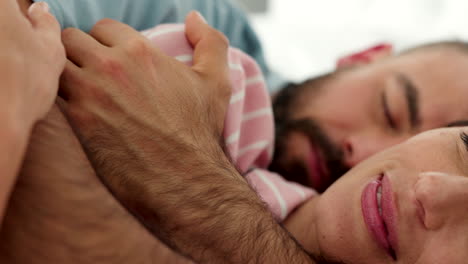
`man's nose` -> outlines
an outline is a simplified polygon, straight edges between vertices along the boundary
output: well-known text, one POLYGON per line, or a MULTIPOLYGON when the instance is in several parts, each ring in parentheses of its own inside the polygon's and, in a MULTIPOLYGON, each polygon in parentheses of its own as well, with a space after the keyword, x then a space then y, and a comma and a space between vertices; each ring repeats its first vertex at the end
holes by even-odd
POLYGON ((402 137, 390 137, 380 136, 376 134, 372 134, 364 135, 366 134, 349 136, 342 141, 341 146, 343 153, 343 160, 345 165, 351 168, 374 154, 399 143, 400 143, 406 139, 402 137))
POLYGON ((453 175, 440 172, 424 172, 419 175, 419 177, 414 187, 415 195, 417 201, 421 207, 420 214, 427 229, 432 230, 437 230, 448 224, 458 221, 466 221, 468 218, 468 178, 465 176, 453 175))

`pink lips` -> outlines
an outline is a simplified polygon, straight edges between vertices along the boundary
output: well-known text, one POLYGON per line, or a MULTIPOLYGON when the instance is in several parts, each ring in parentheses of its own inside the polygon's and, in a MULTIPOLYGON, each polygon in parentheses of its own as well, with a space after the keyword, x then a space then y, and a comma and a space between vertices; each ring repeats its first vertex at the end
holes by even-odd
POLYGON ((311 150, 309 156, 309 176, 312 182, 312 187, 317 190, 317 191, 322 192, 325 186, 327 179, 326 180, 327 174, 319 152, 316 147, 311 144, 310 147, 311 150))
POLYGON ((397 218, 397 210, 394 199, 394 196, 390 179, 386 174, 382 180, 382 200, 381 198, 382 215, 388 231, 388 240, 392 249, 393 256, 395 259, 395 255, 398 251, 398 246, 397 225, 398 227, 397 218))
POLYGON ((378 179, 374 180, 367 185, 362 193, 361 200, 362 211, 365 223, 368 229, 379 246, 382 248, 394 259, 396 258, 395 253, 397 240, 396 229, 396 211, 393 200, 393 193, 391 189, 391 184, 387 176, 383 176, 378 179), (380 186, 382 189, 381 204, 382 216, 379 212, 379 209, 377 197, 377 192, 380 186))

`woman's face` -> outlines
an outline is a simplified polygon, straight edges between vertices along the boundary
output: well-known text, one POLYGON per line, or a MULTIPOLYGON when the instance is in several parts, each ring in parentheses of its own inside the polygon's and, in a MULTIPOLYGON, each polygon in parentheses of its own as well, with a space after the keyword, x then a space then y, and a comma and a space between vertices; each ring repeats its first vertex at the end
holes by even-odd
POLYGON ((378 154, 357 166, 333 185, 310 207, 308 219, 313 222, 307 239, 300 236, 299 241, 307 241, 304 246, 316 254, 346 263, 409 263, 445 263, 458 264, 467 263, 468 255, 468 138, 463 132, 468 132, 468 128, 451 128, 435 130, 421 134, 399 145, 378 154))

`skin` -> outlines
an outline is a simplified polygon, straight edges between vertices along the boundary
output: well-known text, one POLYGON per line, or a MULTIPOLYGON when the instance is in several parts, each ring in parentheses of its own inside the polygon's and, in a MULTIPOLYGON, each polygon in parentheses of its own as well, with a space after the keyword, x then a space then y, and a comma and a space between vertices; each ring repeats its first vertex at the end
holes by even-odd
MULTIPOLYGON (((0 233, 2 244, 0 251, 1 262, 16 263, 130 263, 192 263, 167 248, 146 230, 128 211, 123 208, 98 179, 70 126, 56 106, 48 115, 46 119, 36 127, 19 179, 11 198, 5 223, 0 233), (23 233, 26 228, 32 232, 23 233), (37 254, 24 254, 25 251, 37 254), (47 203, 47 207, 39 206, 47 203), (68 190, 65 194, 62 190, 68 190)), ((204 35, 198 35, 197 39, 211 46, 216 45, 211 39, 206 40, 204 35)), ((209 72, 211 68, 206 70, 199 66, 201 72, 209 72)), ((67 104, 61 101, 63 107, 68 108, 67 104)), ((193 26, 193 32, 197 33, 197 28, 193 26)), ((160 63, 161 68, 166 64, 160 63)))
POLYGON ((11 197, 4 223, 0 232, 0 263, 7 263, 119 263, 191 263, 184 258, 174 253, 156 239, 129 213, 119 204, 98 179, 79 142, 58 106, 55 106, 46 117, 34 129, 22 169, 11 197))
MULTIPOLYGON (((460 120, 466 120, 468 116, 468 106, 463 100, 468 94, 468 78, 464 71, 468 66, 468 56, 462 51, 445 48, 434 48, 414 52, 404 55, 388 56, 368 64, 339 71, 334 78, 326 82, 320 91, 307 90, 301 95, 294 108, 291 118, 295 120, 305 118, 315 120, 336 147, 343 152, 343 163, 346 167, 351 168, 370 156, 396 144, 403 142, 415 134, 435 128, 443 127, 452 122, 460 120), (396 81, 395 73, 402 73, 414 83, 419 95, 420 124, 413 128, 410 124, 410 116, 402 84, 396 81), (392 126, 385 114, 381 97, 386 94, 390 118, 394 121, 395 127, 392 126)), ((287 140, 287 149, 279 155, 286 161, 299 160, 308 167, 308 158, 311 154, 310 142, 306 136, 299 132, 293 132, 287 140)))
POLYGON ((65 63, 65 54, 63 46, 60 41, 60 28, 55 18, 45 10, 43 5, 34 5, 26 17, 22 16, 17 4, 12 1, 2 1, 0 8, 4 13, 0 20, 2 26, 2 39, 9 40, 0 42, 0 49, 8 52, 2 56, 0 64, 0 77, 2 81, 2 88, 0 92, 0 104, 2 108, 0 115, 3 129, 0 133, 0 144, 4 150, 0 156, 0 211, 0 223, 1 223, 6 205, 17 175, 27 144, 33 126, 39 119, 43 118, 53 103, 58 87, 58 80, 65 63))
POLYGON ((33 4, 32 0, 17 0, 19 6, 21 11, 25 14, 27 14, 27 11, 29 7, 33 4))
MULTIPOLYGON (((174 263, 173 256, 163 261, 161 253, 161 245, 154 246, 150 239, 146 240, 143 232, 140 236, 134 219, 123 213, 121 208, 112 203, 112 199, 105 205, 91 206, 91 200, 102 202, 101 195, 105 195, 101 186, 96 183, 92 173, 86 167, 86 160, 82 160, 82 152, 70 150, 71 160, 63 159, 54 160, 54 164, 59 164, 59 161, 84 169, 71 174, 72 179, 60 180, 63 176, 65 167, 51 166, 53 158, 63 157, 59 147, 47 140, 43 141, 43 137, 53 138, 53 133, 46 126, 52 126, 54 131, 61 131, 64 141, 73 144, 73 139, 67 138, 70 134, 68 126, 63 124, 63 120, 60 121, 60 115, 54 112, 37 134, 43 133, 37 143, 33 143, 29 163, 24 169, 24 181, 20 182, 11 203, 6 226, 2 231, 2 235, 7 242, 3 244, 1 258, 10 263, 33 263, 66 262, 75 261, 79 263, 87 262, 91 263, 107 261, 111 263, 145 262, 154 260, 174 263), (86 192, 82 189, 76 189, 69 192, 65 198, 61 194, 64 189, 71 189, 67 186, 75 185, 77 180, 84 185, 86 189, 91 187, 93 192, 86 192), (129 235, 122 234, 126 241, 116 241, 113 229, 121 230, 128 226, 129 235), (35 231, 34 238, 30 232, 27 236, 19 235, 18 229, 23 222, 23 226, 35 231), (40 178, 35 175, 39 168, 46 173, 45 167, 50 170, 49 178, 40 178), (38 207, 31 211, 28 205, 40 202, 51 205, 46 209, 38 207), (68 209, 73 205, 84 208, 78 212, 68 209), (104 214, 109 222, 102 222, 102 216, 96 215, 96 211, 104 214), (37 255, 23 253, 29 250, 33 251, 40 250, 37 255), (75 226, 86 226, 77 233, 75 226), (46 148, 56 151, 54 155, 50 155, 46 148), (102 252, 103 248, 111 249, 110 253, 102 252), (45 146, 35 149, 35 144, 45 146), (31 222, 29 216, 39 221, 31 222), (53 186, 42 184, 54 182, 53 186), (44 191, 35 190, 45 186, 44 191), (109 213, 116 217, 110 218, 109 213), (60 231, 55 227, 61 226, 60 231), (77 215, 86 217, 81 219, 77 215), (36 228, 39 224, 43 228, 36 228), (115 252, 120 253, 117 257, 115 252), (152 256, 148 257, 150 251, 152 256)), ((218 63, 214 68, 214 64, 227 55, 227 41, 220 33, 210 28, 198 18, 197 24, 203 23, 203 30, 190 35, 196 47, 194 60, 197 62, 192 69, 202 80, 198 85, 202 89, 217 88, 213 91, 207 90, 210 95, 217 95, 211 103, 202 103, 196 107, 213 106, 218 110, 226 105, 229 98, 229 89, 225 86, 227 63, 221 68, 218 63)), ((205 263, 214 262, 218 263, 221 258, 225 260, 229 257, 233 257, 243 263, 248 263, 243 260, 251 249, 250 245, 259 245, 273 242, 268 238, 272 235, 265 235, 261 238, 265 241, 258 244, 259 240, 253 240, 240 251, 233 251, 230 247, 238 247, 238 243, 222 245, 225 248, 207 247, 206 229, 198 229, 201 225, 186 234, 187 228, 179 233, 170 232, 170 237, 161 237, 174 247, 200 261, 209 260, 205 263), (231 252, 237 253, 224 256, 227 248, 231 252), (198 245, 197 240, 203 244, 198 245)), ((252 206, 255 202, 258 208, 266 217, 261 229, 272 230, 276 229, 279 233, 281 240, 275 244, 275 248, 282 248, 285 242, 295 248, 298 254, 294 254, 294 250, 290 250, 282 257, 296 259, 301 258, 308 259, 283 230, 277 225, 261 202, 245 183, 240 175, 236 175, 232 180, 243 182, 242 188, 247 191, 243 196, 252 201, 245 205, 252 206)), ((122 38, 126 44, 120 55, 131 55, 126 59, 146 58, 148 50, 143 41, 127 41, 132 39, 122 38)), ((209 136, 209 142, 213 142, 213 137, 218 138, 222 128, 223 111, 217 111, 218 115, 217 122, 207 125, 209 136)), ((129 64, 108 56, 114 61, 104 60, 105 64, 98 68, 117 79, 115 66, 129 64)), ((161 56, 155 59, 159 67, 171 73, 170 67, 181 68, 180 64, 174 64, 173 60, 168 64, 169 60, 160 54, 155 54, 161 56)), ((69 117, 73 116, 76 123, 78 113, 73 110, 79 106, 69 101, 62 105, 69 117)), ((237 229, 232 229, 238 233, 230 234, 218 234, 215 238, 224 240, 227 236, 237 237, 242 236, 237 229)), ((76 92, 68 90, 71 86, 66 86, 63 92, 68 99, 77 96, 76 92)), ((167 226, 160 227, 153 225, 151 231, 156 232, 159 228, 167 232, 167 226)), ((212 145, 223 156, 221 147, 214 144, 203 144, 203 146, 212 145)), ((70 71, 66 71, 63 80, 71 81, 70 71)), ((227 217, 233 219, 232 216, 244 218, 231 212, 227 217)), ((268 255, 265 251, 264 261, 271 262, 268 255)), ((65 32, 64 39, 70 38, 71 32, 65 32)), ((212 210, 202 212, 208 216, 212 215, 212 210)), ((190 87, 198 87, 193 82, 193 72, 190 87)), ((231 166, 226 156, 224 166, 231 166)), ((239 231, 248 235, 251 229, 239 231)), ((85 118, 77 120, 89 122, 93 120, 85 118)), ((236 183, 230 187, 237 191, 238 187, 236 183)), ((91 82, 79 86, 86 91, 85 87, 91 82)), ((165 198, 161 195, 162 201, 171 201, 165 198)), ((236 170, 231 167, 232 173, 237 174, 236 170)), ((100 99, 105 99, 105 94, 101 94, 100 99)), ((189 220, 178 217, 173 218, 180 220, 189 220)), ((101 34, 95 29, 96 37, 101 34)), ((104 21, 100 24, 109 24, 109 21, 104 21)), ((138 33, 131 31, 136 36, 141 37, 138 33)), ((181 76, 179 71, 179 80, 185 80, 181 76)), ((221 174, 225 174, 225 168, 222 168, 221 174)), ((253 259, 259 259, 254 252, 253 259)), ((210 173, 218 173, 209 168, 210 173)), ((124 31, 128 31, 128 27, 123 27, 124 31)), ((100 88, 108 86, 103 83, 100 88)), ((143 67, 149 70, 153 67, 143 67)), ((206 163, 206 157, 201 159, 206 163)), ((75 82, 81 78, 74 78, 75 82)), ((187 204, 186 201, 178 205, 187 204)), ((99 76, 105 80, 104 75, 99 76)))
MULTIPOLYGON (((151 107, 151 104, 125 104, 125 97, 119 89, 125 88, 125 82, 114 82, 117 76, 121 79, 133 78, 132 71, 106 71, 104 67, 98 70, 100 79, 111 80, 111 85, 93 86, 82 82, 94 77, 88 66, 83 68, 83 72, 69 70, 67 78, 72 78, 78 86, 68 83, 71 97, 69 105, 78 100, 69 114, 92 158, 96 161, 99 175, 120 201, 156 236, 198 262, 211 263, 227 262, 240 263, 274 262, 279 263, 313 263, 312 259, 277 225, 248 189, 242 179, 213 145, 212 130, 201 130, 192 135, 190 130, 161 127, 135 114, 142 107, 151 107), (127 117, 138 121, 129 122, 125 130, 115 128, 114 123, 128 113, 133 113, 127 117), (102 129, 98 135, 91 133, 94 127, 102 129), (155 160, 165 166, 151 166, 155 160), (164 131, 181 131, 171 135, 164 131), (99 102, 94 98, 97 93, 101 97, 99 102), (248 221, 249 226, 237 224, 248 221), (217 221, 217 219, 230 219, 231 221, 217 221), (127 166, 115 166, 125 162, 127 166)), ((379 263, 392 262, 391 257, 376 245, 363 223, 360 203, 362 191, 367 184, 383 173, 389 177, 398 196, 398 234, 400 247, 396 248, 397 258, 400 263, 426 263, 434 258, 440 263, 447 260, 451 263, 463 263, 466 245, 465 239, 448 235, 466 233, 466 196, 463 188, 454 188, 465 183, 463 177, 455 176, 457 180, 441 183, 446 179, 440 177, 435 180, 433 174, 420 174, 427 171, 440 171, 450 175, 459 175, 464 172, 459 163, 453 164, 460 149, 467 148, 462 143, 452 144, 460 129, 430 132, 389 150, 359 165, 334 185, 322 197, 312 200, 307 210, 299 209, 290 221, 309 221, 309 228, 307 232, 298 233, 291 229, 305 248, 314 254, 337 258, 352 263, 379 263), (426 217, 422 223, 417 216, 417 200, 422 204, 426 217), (442 185, 446 186, 436 199, 428 199, 438 189, 442 185), (428 146, 438 151, 424 150, 428 146), (434 132, 444 136, 433 137, 434 132), (413 197, 411 188, 417 188, 413 197), (410 230, 416 233, 409 236, 410 230)), ((186 125, 188 113, 204 113, 203 104, 191 105, 189 111, 178 108, 167 113, 167 109, 152 109, 165 125, 168 113, 174 115, 172 126, 186 125)), ((138 36, 123 27, 118 30, 129 35, 125 40, 102 40, 100 34, 107 36, 106 31, 93 35, 117 51, 128 44, 128 40, 138 36)), ((89 45, 86 50, 98 51, 104 48, 99 54, 106 54, 106 48, 82 35, 83 45, 66 46, 72 54, 89 45)), ((115 69, 126 66, 125 59, 109 54, 100 61, 112 61, 115 69)), ((144 53, 140 50, 130 49, 122 52, 133 59, 144 53)), ((185 86, 176 86, 163 96, 170 101, 175 92, 185 86)), ((98 53, 78 61, 79 65, 87 65, 86 60, 92 61, 98 53)), ((219 128, 215 122, 201 127, 219 128)), ((139 101, 145 99, 138 96, 140 91, 134 90, 139 101)), ((204 100, 225 100, 213 97, 204 100)), ((112 24, 114 31, 120 25, 112 24)), ((141 43, 135 47, 146 47, 141 43)))
POLYGON ((460 132, 468 132, 466 128, 448 128, 425 132, 399 145, 378 154, 363 162, 351 170, 327 190, 323 195, 310 201, 288 219, 286 223, 295 237, 311 252, 348 263, 403 263, 408 264, 421 263, 465 263, 468 256, 467 250, 468 242, 466 235, 468 231, 468 196, 467 149, 460 137, 460 132), (367 184, 382 173, 389 177, 397 210, 397 231, 398 235, 397 260, 396 262, 381 248, 374 241, 364 222, 361 207, 361 195, 367 184), (418 203, 420 203, 424 213, 420 216, 418 203))
POLYGON ((99 22, 88 35, 76 29, 65 30, 63 38, 69 60, 62 78, 62 90, 67 99, 64 110, 86 151, 100 178, 125 207, 150 231, 165 243, 199 263, 273 263, 314 263, 307 254, 273 218, 268 210, 225 155, 220 140, 231 89, 228 84, 227 41, 224 36, 207 25, 199 15, 192 13, 187 18, 186 36, 195 47, 193 67, 188 67, 163 54, 138 32, 123 24, 107 19, 99 22))
MULTIPOLYGON (((5 221, 0 232, 1 245, 0 250, 0 262, 11 263, 92 263, 192 263, 169 249, 145 229, 141 225, 133 216, 118 203, 97 178, 76 137, 62 113, 55 106, 42 122, 36 126, 25 158, 25 162, 10 200, 5 221), (47 207, 40 206, 47 203, 47 207), (68 190, 65 194, 62 190, 68 190), (24 230, 30 230, 25 234, 24 230)), ((30 3, 29 1, 19 1, 20 8, 26 15, 30 3)), ((15 141, 9 141, 18 149, 15 141)), ((24 140, 24 146, 28 141, 24 140)))
MULTIPOLYGON (((9 57, 2 57, 1 67, 8 66, 9 71, 2 71, 2 80, 15 80, 18 86, 11 85, 22 99, 14 104, 17 94, 11 93, 0 98, 9 98, 9 108, 13 114, 2 120, 1 144, 7 156, 0 158, 3 178, 0 185, 0 202, 9 195, 9 187, 16 181, 0 231, 0 263, 156 263, 189 263, 186 259, 176 254, 152 236, 118 203, 97 178, 77 139, 66 119, 56 105, 33 130, 34 122, 46 114, 57 93, 59 73, 62 71, 65 60, 58 24, 50 14, 37 12, 27 15, 31 1, 18 1, 20 9, 30 20, 34 27, 23 27, 25 23, 18 10, 8 12, 7 6, 11 1, 2 2, 2 9, 6 15, 2 17, 14 26, 15 37, 23 37, 22 33, 33 39, 6 37, 12 42, 2 42, 2 49, 8 50, 17 61, 8 61, 9 57), (25 161, 20 173, 16 172, 15 164, 19 167, 23 157, 25 161), (26 151, 30 131, 33 135, 24 158, 21 151, 26 151), (24 49, 20 52, 6 45, 13 44, 24 49), (29 62, 25 65, 15 63, 20 59, 29 62), (33 89, 19 85, 33 83, 33 89), (34 74, 27 74, 29 69, 33 69, 34 74), (44 68, 43 64, 53 65, 44 68), (25 106, 29 112, 23 111, 25 106)), ((8 34, 9 30, 4 30, 3 35, 8 34)), ((0 205, 0 218, 3 213, 0 205)), ((9 92, 3 88, 1 92, 9 92)))

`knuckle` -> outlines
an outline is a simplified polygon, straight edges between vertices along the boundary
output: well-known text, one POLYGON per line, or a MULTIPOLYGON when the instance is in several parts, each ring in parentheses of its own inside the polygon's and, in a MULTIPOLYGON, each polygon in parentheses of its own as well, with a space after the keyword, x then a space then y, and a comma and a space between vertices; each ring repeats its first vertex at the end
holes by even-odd
POLYGON ((129 55, 134 56, 143 56, 141 57, 149 56, 151 53, 152 48, 151 46, 146 39, 140 38, 133 38, 127 42, 125 46, 125 50, 129 55))
POLYGON ((67 28, 62 31, 62 40, 66 41, 67 40, 72 38, 79 30, 75 28, 67 28))
POLYGON ((105 27, 114 23, 116 23, 117 22, 109 18, 105 18, 103 19, 102 19, 97 22, 93 26, 89 32, 89 34, 94 35, 97 31, 103 27, 105 27))
POLYGON ((226 49, 229 47, 229 41, 227 37, 221 32, 215 29, 212 29, 211 34, 212 38, 216 41, 217 44, 226 49))
POLYGON ((54 25, 58 25, 58 21, 56 19, 51 13, 47 12, 48 13, 45 13, 41 19, 45 22, 45 23, 54 25))
POLYGON ((93 29, 94 27, 98 27, 107 25, 111 25, 117 23, 118 23, 118 22, 112 19, 108 18, 105 18, 100 20, 94 25, 93 29))
POLYGON ((96 64, 99 70, 109 75, 114 76, 120 76, 124 71, 124 67, 122 62, 121 62, 117 59, 110 56, 99 56, 97 57, 96 58, 96 64))

